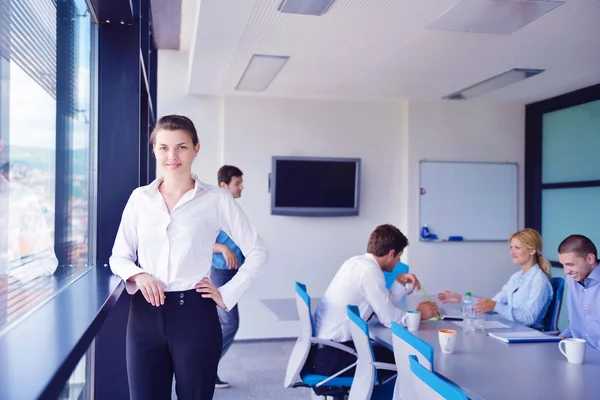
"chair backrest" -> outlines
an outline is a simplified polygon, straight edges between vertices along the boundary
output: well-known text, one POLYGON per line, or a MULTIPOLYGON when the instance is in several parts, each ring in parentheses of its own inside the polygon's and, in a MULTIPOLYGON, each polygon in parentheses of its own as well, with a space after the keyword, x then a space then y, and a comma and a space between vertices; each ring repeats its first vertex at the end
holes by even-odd
POLYGON ((418 358, 414 355, 408 356, 411 371, 418 397, 421 400, 436 400, 440 399, 449 400, 467 400, 466 394, 449 382, 440 377, 434 372, 429 370, 419 363, 418 358))
POLYGON ((395 361, 398 373, 394 391, 394 400, 415 400, 419 399, 416 391, 408 357, 410 355, 416 355, 421 365, 433 372, 434 356, 434 351, 433 347, 404 328, 395 322, 392 322, 392 337, 395 361))
POLYGON ((354 305, 347 305, 347 311, 350 322, 350 328, 354 345, 356 349, 358 358, 355 375, 349 395, 348 400, 367 400, 371 398, 374 384, 377 378, 377 372, 374 366, 374 356, 372 348, 367 324, 360 316, 358 307, 354 305))
POLYGON ((290 387, 295 383, 301 381, 301 373, 304 367, 310 351, 311 345, 311 339, 314 334, 313 320, 309 295, 304 284, 296 282, 295 286, 296 292, 296 302, 300 325, 300 333, 291 354, 288 362, 284 384, 285 387, 290 387))
POLYGON ((558 322, 562 306, 562 302, 564 291, 564 279, 560 277, 554 277, 550 279, 553 289, 553 297, 549 306, 545 318, 544 316, 543 327, 544 331, 551 332, 558 332, 558 322))
POLYGON ((397 276, 398 275, 402 273, 408 273, 409 271, 409 267, 408 265, 401 262, 398 262, 394 268, 391 272, 383 271, 385 279, 387 289, 390 289, 393 283, 397 276))

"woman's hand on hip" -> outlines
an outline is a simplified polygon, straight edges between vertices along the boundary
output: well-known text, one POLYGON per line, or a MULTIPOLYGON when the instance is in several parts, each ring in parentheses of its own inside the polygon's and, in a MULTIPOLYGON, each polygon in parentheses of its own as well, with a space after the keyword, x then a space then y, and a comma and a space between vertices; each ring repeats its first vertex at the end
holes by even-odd
POLYGON ((226 308, 226 306, 219 291, 208 277, 205 277, 199 282, 194 286, 197 292, 202 293, 202 298, 210 298, 215 302, 218 307, 222 308, 226 308))
POLYGON ((148 302, 154 306, 164 305, 165 297, 163 285, 161 281, 157 279, 146 273, 139 273, 130 278, 137 286, 142 293, 147 302, 148 302))

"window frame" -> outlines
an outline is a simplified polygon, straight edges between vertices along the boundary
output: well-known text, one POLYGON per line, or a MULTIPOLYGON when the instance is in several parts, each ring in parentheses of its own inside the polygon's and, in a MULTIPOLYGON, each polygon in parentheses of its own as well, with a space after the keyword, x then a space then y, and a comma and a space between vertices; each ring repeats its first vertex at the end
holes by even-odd
MULTIPOLYGON (((600 84, 592 86, 561 95, 553 98, 526 105, 525 134, 525 225, 542 233, 542 194, 543 190, 574 188, 600 187, 600 180, 543 183, 542 174, 543 156, 542 152, 543 136, 543 115, 549 113, 595 101, 600 99, 600 84)), ((550 260, 553 267, 563 268, 561 264, 555 260, 550 260)))

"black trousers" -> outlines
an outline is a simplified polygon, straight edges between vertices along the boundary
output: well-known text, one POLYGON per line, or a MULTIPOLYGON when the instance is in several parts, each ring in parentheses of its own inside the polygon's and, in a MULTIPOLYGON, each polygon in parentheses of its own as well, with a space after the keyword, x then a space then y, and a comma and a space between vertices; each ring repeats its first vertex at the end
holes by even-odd
POLYGON ((222 342, 222 334, 215 303, 210 299, 203 298, 194 290, 179 292, 166 292, 165 305, 158 307, 154 307, 146 301, 139 290, 131 299, 126 344, 127 367, 131 400, 171 400, 172 379, 175 375, 177 397, 181 400, 211 400, 214 393, 218 362, 221 354, 222 342))

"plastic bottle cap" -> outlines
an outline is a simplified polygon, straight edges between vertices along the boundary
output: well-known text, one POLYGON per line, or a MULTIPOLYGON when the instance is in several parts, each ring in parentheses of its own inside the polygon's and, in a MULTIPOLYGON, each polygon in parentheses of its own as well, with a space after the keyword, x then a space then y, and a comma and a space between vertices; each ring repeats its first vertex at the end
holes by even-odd
POLYGON ((469 296, 470 297, 471 296, 471 292, 467 292, 466 291, 465 296, 469 296))

